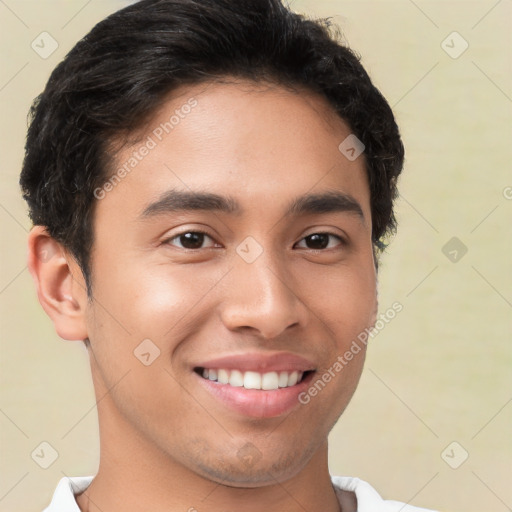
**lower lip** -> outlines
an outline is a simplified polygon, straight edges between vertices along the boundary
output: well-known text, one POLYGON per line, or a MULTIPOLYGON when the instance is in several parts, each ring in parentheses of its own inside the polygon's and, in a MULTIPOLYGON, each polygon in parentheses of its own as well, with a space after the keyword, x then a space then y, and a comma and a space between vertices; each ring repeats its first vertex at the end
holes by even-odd
POLYGON ((314 374, 313 372, 305 376, 301 382, 293 386, 282 388, 275 390, 262 390, 246 389, 243 387, 236 387, 209 380, 196 375, 203 387, 217 399, 231 409, 243 415, 255 418, 268 418, 277 417, 291 411, 295 407, 300 405, 298 395, 306 390, 314 374))

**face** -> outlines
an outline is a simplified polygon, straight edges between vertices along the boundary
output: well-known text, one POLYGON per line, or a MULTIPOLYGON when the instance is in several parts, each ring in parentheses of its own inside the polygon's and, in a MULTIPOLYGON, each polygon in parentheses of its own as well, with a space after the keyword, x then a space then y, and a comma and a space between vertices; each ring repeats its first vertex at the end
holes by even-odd
POLYGON ((363 345, 341 369, 336 364, 361 332, 373 324, 376 310, 376 279, 372 248, 369 189, 362 156, 351 162, 337 147, 351 132, 347 125, 333 114, 326 101, 309 92, 292 92, 276 86, 235 82, 192 86, 178 90, 151 119, 137 143, 118 152, 113 168, 118 174, 97 193, 94 222, 95 240, 91 257, 93 296, 86 313, 93 374, 98 397, 111 390, 99 404, 100 424, 115 424, 120 437, 126 434, 197 475, 236 486, 257 486, 273 480, 289 478, 304 468, 325 443, 328 433, 351 399, 361 373, 365 353, 363 345))

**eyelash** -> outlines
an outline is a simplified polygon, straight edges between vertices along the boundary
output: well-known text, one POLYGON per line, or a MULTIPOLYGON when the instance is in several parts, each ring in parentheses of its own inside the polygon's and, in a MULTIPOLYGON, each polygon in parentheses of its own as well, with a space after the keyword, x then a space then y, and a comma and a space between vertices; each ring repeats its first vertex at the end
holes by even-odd
MULTIPOLYGON (((178 239, 182 236, 186 234, 192 233, 197 234, 201 234, 205 235, 214 241, 215 241, 213 237, 206 231, 199 229, 192 230, 188 230, 184 231, 164 240, 162 244, 174 245, 170 243, 173 240, 178 239)), ((299 242, 303 241, 303 240, 314 235, 327 235, 334 238, 338 239, 340 247, 345 247, 347 244, 346 240, 339 235, 329 232, 320 231, 311 233, 302 238, 299 242)), ((176 247, 185 251, 191 251, 196 252, 202 249, 191 249, 180 247, 176 247)), ((326 248, 322 249, 309 249, 310 251, 321 252, 328 251, 329 249, 326 248)))

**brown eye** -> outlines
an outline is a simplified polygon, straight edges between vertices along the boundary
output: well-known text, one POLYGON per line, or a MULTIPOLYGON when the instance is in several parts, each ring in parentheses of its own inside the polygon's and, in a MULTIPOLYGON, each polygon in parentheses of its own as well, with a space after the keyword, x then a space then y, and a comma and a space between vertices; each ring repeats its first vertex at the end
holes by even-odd
POLYGON ((333 248, 329 246, 331 239, 337 239, 340 243, 337 245, 344 245, 344 240, 340 237, 331 233, 314 233, 303 238, 301 241, 306 241, 307 249, 318 250, 322 250, 328 248, 333 248))
MULTIPOLYGON (((195 250, 203 248, 203 245, 206 239, 213 240, 209 235, 203 232, 199 231, 188 231, 177 235, 165 241, 168 245, 175 245, 180 248, 192 250, 195 250), (171 243, 176 240, 179 243, 171 243)), ((214 244, 210 246, 213 247, 214 244)))

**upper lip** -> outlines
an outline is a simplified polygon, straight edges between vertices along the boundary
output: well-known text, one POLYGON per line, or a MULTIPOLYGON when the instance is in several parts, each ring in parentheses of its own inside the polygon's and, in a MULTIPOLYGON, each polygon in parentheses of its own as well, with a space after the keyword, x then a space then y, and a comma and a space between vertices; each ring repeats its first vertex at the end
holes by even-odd
POLYGON ((262 373, 274 371, 276 372, 283 371, 310 371, 315 369, 314 363, 304 357, 288 352, 268 352, 264 353, 258 352, 247 352, 245 353, 228 355, 205 361, 195 365, 195 367, 213 369, 239 370, 243 372, 252 371, 262 373))

